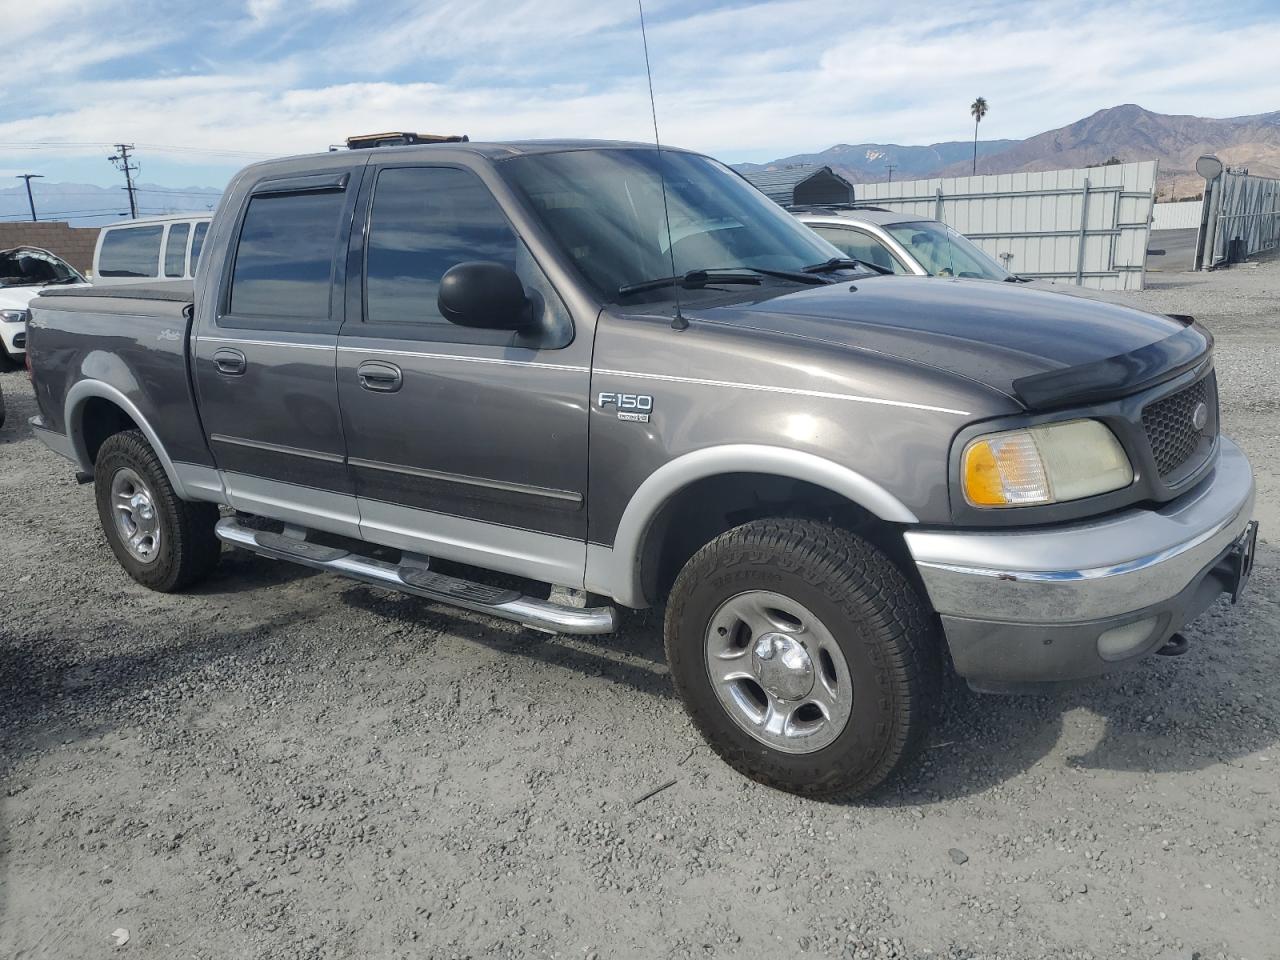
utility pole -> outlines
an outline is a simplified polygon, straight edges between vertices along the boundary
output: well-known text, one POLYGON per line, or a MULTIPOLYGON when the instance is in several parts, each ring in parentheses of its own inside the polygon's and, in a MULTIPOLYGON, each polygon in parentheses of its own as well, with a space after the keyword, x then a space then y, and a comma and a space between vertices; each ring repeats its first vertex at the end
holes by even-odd
POLYGON ((140 169, 136 163, 130 163, 129 151, 134 149, 134 145, 130 144, 119 143, 115 145, 117 153, 108 158, 116 167, 124 172, 126 177, 126 187, 129 197, 130 214, 131 218, 137 219, 137 210, 135 196, 135 188, 132 175, 140 169))
POLYGON ((27 174, 18 175, 14 178, 24 179, 26 186, 26 190, 28 197, 32 223, 38 220, 35 209, 31 185, 30 181, 34 178, 43 178, 43 175, 27 173, 27 174))
POLYGON ((892 182, 892 176, 893 172, 896 167, 896 164, 889 163, 891 164, 886 164, 888 175, 888 182, 892 182))

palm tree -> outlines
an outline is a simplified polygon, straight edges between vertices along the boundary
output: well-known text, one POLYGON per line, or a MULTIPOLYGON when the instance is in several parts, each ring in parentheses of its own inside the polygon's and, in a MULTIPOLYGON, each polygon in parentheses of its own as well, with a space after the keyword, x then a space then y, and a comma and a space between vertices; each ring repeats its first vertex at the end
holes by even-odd
POLYGON ((971 105, 970 108, 971 115, 975 118, 975 130, 973 160, 973 173, 976 174, 976 168, 978 144, 978 128, 981 121, 986 115, 988 111, 988 104, 984 97, 979 96, 971 105))

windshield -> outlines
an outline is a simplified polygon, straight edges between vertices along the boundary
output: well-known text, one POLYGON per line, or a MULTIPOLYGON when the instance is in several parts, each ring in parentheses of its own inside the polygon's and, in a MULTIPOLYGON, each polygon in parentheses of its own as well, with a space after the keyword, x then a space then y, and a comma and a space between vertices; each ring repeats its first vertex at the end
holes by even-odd
MULTIPOLYGON (((498 165, 514 188, 525 197, 536 216, 604 302, 671 298, 671 287, 619 292, 654 279, 700 271, 756 269, 801 272, 804 268, 843 256, 838 249, 821 239, 723 165, 704 156, 678 152, 635 149, 596 149, 523 156, 498 165), (663 180, 658 176, 661 162, 670 217, 670 246, 663 210, 663 180)), ((764 277, 761 282, 795 284, 795 280, 764 277)))
POLYGON ((884 228, 907 249, 930 275, 999 280, 1004 280, 1010 275, 984 252, 961 234, 937 221, 922 221, 889 225, 884 228))
POLYGON ((30 248, 17 248, 0 251, 0 286, 8 287, 21 286, 41 286, 53 283, 84 283, 83 277, 62 259, 41 250, 30 248))

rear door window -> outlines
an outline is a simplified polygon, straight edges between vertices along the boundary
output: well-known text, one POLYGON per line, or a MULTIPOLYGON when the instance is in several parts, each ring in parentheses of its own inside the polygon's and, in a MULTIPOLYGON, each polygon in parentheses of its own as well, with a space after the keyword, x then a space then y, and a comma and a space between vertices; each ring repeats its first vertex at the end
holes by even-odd
POLYGON ((236 252, 229 297, 229 312, 237 316, 302 320, 328 320, 330 315, 330 293, 340 219, 346 195, 339 190, 272 194, 251 197, 245 216, 236 252))
POLYGON ((165 268, 164 273, 166 277, 179 278, 184 276, 186 265, 187 243, 190 231, 190 224, 185 223, 170 224, 165 250, 165 268))
POLYGON ((146 278, 158 276, 161 244, 164 229, 162 225, 110 228, 105 231, 99 255, 98 275, 104 277, 127 277, 146 278))

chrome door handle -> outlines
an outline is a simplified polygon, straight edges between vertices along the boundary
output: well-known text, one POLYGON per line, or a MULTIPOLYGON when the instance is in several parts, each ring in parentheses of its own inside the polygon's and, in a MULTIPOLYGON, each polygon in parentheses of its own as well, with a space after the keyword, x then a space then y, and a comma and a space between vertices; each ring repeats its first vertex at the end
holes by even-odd
POLYGON ((380 361, 365 361, 359 365, 357 372, 360 384, 363 389, 379 392, 394 392, 399 390, 402 385, 403 377, 401 369, 393 364, 380 361))
POLYGON ((214 352, 212 356, 213 361, 219 372, 226 375, 234 376, 243 375, 247 367, 247 361, 245 355, 236 349, 222 348, 214 352))

